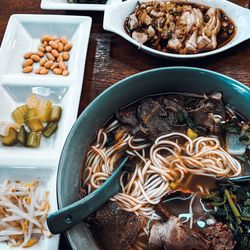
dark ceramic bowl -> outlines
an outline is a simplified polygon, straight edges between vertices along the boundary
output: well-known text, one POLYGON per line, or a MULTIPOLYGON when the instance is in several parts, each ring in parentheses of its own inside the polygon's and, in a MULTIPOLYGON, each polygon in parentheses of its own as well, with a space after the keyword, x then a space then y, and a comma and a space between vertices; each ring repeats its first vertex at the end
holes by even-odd
MULTIPOLYGON (((95 99, 83 112, 75 123, 68 136, 61 155, 57 183, 57 190, 59 209, 76 201, 79 188, 79 175, 82 165, 83 159, 99 128, 101 128, 107 119, 118 110, 128 104, 144 96, 169 92, 209 93, 214 92, 221 92, 225 102, 230 104, 243 114, 250 119, 250 111, 249 107, 250 95, 250 89, 238 82, 226 76, 210 71, 198 68, 180 67, 173 67, 169 68, 162 68, 146 71, 129 77, 115 84, 106 90, 95 99)), ((99 248, 84 223, 80 223, 66 233, 68 239, 71 245, 74 250, 94 250, 99 248)))

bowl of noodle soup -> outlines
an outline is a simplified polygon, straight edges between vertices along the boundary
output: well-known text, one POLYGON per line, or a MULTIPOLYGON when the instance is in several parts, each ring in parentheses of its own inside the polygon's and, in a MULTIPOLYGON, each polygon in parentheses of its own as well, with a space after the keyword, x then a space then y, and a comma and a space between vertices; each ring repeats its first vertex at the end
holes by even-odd
MULTIPOLYGON (((84 182, 88 194, 96 189, 98 185, 107 179, 109 175, 101 173, 97 163, 93 163, 96 156, 100 154, 98 150, 107 144, 107 134, 117 129, 117 121, 109 119, 123 108, 130 104, 149 96, 157 96, 171 93, 175 93, 199 96, 220 93, 223 98, 223 102, 233 107, 243 115, 246 119, 250 120, 250 111, 247 106, 250 96, 250 89, 233 79, 218 73, 198 68, 182 67, 169 67, 150 70, 129 77, 111 86, 97 97, 82 113, 72 128, 65 143, 60 159, 57 186, 59 208, 63 208, 79 199, 79 190, 84 182), (96 174, 98 180, 90 182, 90 172, 96 174)), ((119 146, 111 149, 114 157, 109 159, 107 172, 112 172, 115 167, 115 161, 124 145, 128 146, 126 153, 134 157, 139 157, 144 163, 145 171, 137 178, 132 176, 134 172, 129 177, 130 183, 122 187, 123 191, 110 200, 118 202, 127 212, 134 212, 148 220, 154 216, 153 204, 157 204, 166 194, 169 187, 178 180, 186 181, 185 173, 188 172, 202 176, 202 182, 211 176, 222 177, 230 177, 237 176, 242 172, 242 167, 239 162, 221 147, 219 140, 214 136, 207 137, 203 136, 193 139, 178 129, 170 133, 158 136, 154 128, 148 136, 152 142, 149 149, 147 149, 149 141, 139 136, 132 136, 130 131, 119 135, 121 138, 119 146), (158 169, 163 164, 169 164, 171 171, 162 172, 158 169), (153 173, 155 177, 144 179, 145 186, 140 188, 140 179, 153 173), (158 152, 168 151, 167 163, 158 152), (180 147, 173 139, 177 137, 184 143, 185 147, 180 147), (139 190, 143 190, 141 195, 134 196, 137 185, 139 190), (145 149, 151 161, 146 160, 145 153, 140 152, 145 149), (213 161, 213 168, 207 166, 209 161, 213 161), (199 165, 199 168, 193 168, 194 165, 199 165), (152 187, 157 185, 157 190, 152 187)), ((95 241, 86 223, 82 222, 65 233, 73 249, 101 249, 99 244, 95 241)), ((204 187, 199 188, 201 193, 206 193, 204 187)), ((191 227, 193 222, 191 218, 188 223, 191 227)), ((196 197, 192 195, 190 203, 196 197)), ((147 112, 147 108, 141 112, 147 112)))

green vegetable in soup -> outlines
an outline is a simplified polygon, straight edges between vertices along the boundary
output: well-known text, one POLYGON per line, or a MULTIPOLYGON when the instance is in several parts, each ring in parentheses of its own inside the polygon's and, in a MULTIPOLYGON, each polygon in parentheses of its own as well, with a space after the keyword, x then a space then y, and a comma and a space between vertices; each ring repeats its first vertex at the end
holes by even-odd
POLYGON ((241 128, 237 123, 233 121, 228 121, 230 122, 222 123, 221 125, 222 129, 223 129, 227 132, 229 133, 240 134, 241 130, 241 128))
POLYGON ((246 249, 250 249, 250 244, 249 240, 250 236, 250 181, 241 182, 236 184, 230 181, 218 181, 216 190, 210 194, 203 198, 209 206, 214 207, 214 215, 217 221, 221 221, 229 226, 233 234, 234 238, 237 243, 235 249, 240 249, 244 250, 246 249))

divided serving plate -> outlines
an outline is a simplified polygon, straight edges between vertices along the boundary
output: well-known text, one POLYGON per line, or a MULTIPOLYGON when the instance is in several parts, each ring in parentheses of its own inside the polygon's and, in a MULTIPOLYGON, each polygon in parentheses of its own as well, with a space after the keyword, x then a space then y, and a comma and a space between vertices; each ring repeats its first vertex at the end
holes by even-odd
MULTIPOLYGON (((51 213, 57 209, 56 184, 57 169, 61 151, 68 133, 77 117, 78 108, 82 86, 84 70, 91 26, 92 21, 90 17, 78 16, 42 15, 28 15, 11 15, 0 49, 0 121, 12 121, 11 113, 16 107, 25 103, 27 97, 34 93, 52 101, 53 103, 61 106, 63 110, 61 119, 59 123, 57 132, 49 139, 42 138, 40 147, 35 149, 17 146, 9 147, 5 147, 0 142, 0 185, 6 179, 14 181, 18 180, 23 182, 30 181, 37 179, 40 181, 40 190, 48 190, 50 194, 51 213), (70 52, 70 59, 68 62, 69 76, 59 76, 52 73, 45 75, 35 75, 35 73, 24 74, 22 71, 23 54, 28 51, 36 51, 41 37, 45 34, 59 36, 66 36, 73 45, 73 47, 70 52)), ((34 246, 30 249, 37 249, 49 250, 58 248, 59 236, 54 236, 51 238, 46 238, 42 239, 34 246)), ((6 250, 13 249, 4 243, 0 243, 0 250, 6 250)), ((23 249, 18 247, 14 249, 23 249)))
POLYGON ((122 2, 124 0, 108 0, 106 4, 83 4, 67 3, 67 0, 42 0, 41 3, 41 9, 45 9, 64 10, 73 10, 77 11, 81 10, 90 11, 104 11, 107 6, 117 4, 122 2))

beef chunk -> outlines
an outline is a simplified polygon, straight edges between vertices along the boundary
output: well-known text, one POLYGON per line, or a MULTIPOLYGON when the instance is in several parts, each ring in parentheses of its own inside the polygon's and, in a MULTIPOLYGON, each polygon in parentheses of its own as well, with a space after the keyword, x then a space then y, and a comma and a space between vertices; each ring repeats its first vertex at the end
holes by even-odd
POLYGON ((221 120, 225 120, 225 116, 226 116, 225 112, 224 105, 221 99, 222 97, 220 93, 216 93, 216 94, 211 95, 207 98, 200 101, 197 108, 193 110, 189 111, 189 115, 193 118, 197 125, 207 128, 211 133, 217 133, 220 131, 220 127, 219 122, 216 121, 216 116, 221 118, 221 120))
POLYGON ((220 120, 225 120, 225 112, 224 105, 222 101, 222 96, 219 92, 204 98, 202 96, 192 97, 187 97, 180 95, 170 95, 143 99, 139 102, 119 112, 117 112, 116 117, 123 127, 130 133, 137 136, 142 136, 154 140, 158 137, 164 134, 174 132, 172 131, 185 133, 187 126, 192 128, 198 130, 200 134, 205 134, 209 131, 212 133, 220 133, 220 120))
POLYGON ((166 207, 163 203, 158 203, 155 207, 156 212, 162 217, 166 219, 167 219, 171 216, 170 215, 166 207))
POLYGON ((183 96, 177 95, 167 95, 169 96, 164 96, 161 98, 161 102, 164 109, 167 110, 171 110, 177 112, 179 110, 183 110, 184 112, 184 107, 183 102, 184 104, 184 100, 183 96))
POLYGON ((173 116, 168 116, 168 114, 162 107, 159 102, 154 101, 152 98, 147 98, 143 100, 142 100, 137 110, 137 115, 139 119, 141 125, 147 133, 150 139, 154 140, 155 139, 159 136, 165 133, 167 133, 171 130, 171 126, 174 122, 174 120, 175 120, 173 116))
POLYGON ((89 223, 91 231, 96 238, 96 240, 101 244, 104 249, 113 250, 126 250, 131 249, 131 247, 135 241, 139 232, 145 224, 145 220, 143 217, 137 216, 133 213, 127 212, 121 209, 117 203, 113 202, 108 202, 103 206, 96 212, 89 217, 87 221, 89 223))
POLYGON ((116 116, 119 121, 123 124, 133 127, 139 126, 138 125, 137 110, 136 106, 131 106, 116 113, 116 116))
POLYGON ((149 247, 153 249, 160 249, 183 250, 187 250, 191 249, 198 250, 202 249, 205 250, 210 248, 210 242, 206 241, 201 234, 191 229, 179 222, 177 217, 171 215, 167 223, 163 223, 157 222, 153 224, 150 232, 149 243, 149 247))
POLYGON ((163 97, 165 98, 146 98, 141 100, 138 105, 131 106, 121 111, 116 113, 116 117, 118 120, 127 131, 133 135, 142 136, 153 140, 160 136, 160 135, 168 133, 176 129, 175 126, 178 125, 178 116, 177 112, 180 108, 179 104, 173 100, 163 97))
POLYGON ((233 250, 235 246, 235 242, 234 242, 232 233, 226 224, 221 223, 223 222, 219 222, 214 225, 210 226, 205 229, 205 235, 207 239, 211 241, 213 250, 233 250))

